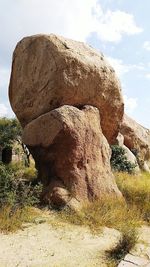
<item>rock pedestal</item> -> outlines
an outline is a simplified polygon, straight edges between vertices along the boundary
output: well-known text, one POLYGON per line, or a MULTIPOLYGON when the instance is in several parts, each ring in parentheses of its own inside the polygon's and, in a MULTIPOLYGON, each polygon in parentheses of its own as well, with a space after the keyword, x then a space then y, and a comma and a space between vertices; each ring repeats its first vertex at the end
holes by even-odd
POLYGON ((121 195, 116 185, 110 166, 110 149, 107 141, 102 132, 100 124, 100 118, 98 109, 90 106, 85 106, 80 110, 71 106, 63 106, 39 117, 27 125, 24 129, 23 140, 28 146, 35 160, 40 179, 44 185, 44 200, 55 205, 62 205, 76 203, 81 203, 98 199, 106 195, 122 196, 121 195))

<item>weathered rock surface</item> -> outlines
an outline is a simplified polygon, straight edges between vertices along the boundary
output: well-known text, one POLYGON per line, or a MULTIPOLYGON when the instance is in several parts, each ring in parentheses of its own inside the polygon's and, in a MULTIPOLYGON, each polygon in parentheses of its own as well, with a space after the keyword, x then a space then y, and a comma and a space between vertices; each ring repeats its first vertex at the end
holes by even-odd
POLYGON ((17 46, 14 53, 13 58, 12 70, 9 91, 10 100, 13 110, 17 116, 23 127, 37 117, 63 105, 70 105, 78 107, 89 104, 96 107, 99 109, 101 117, 101 124, 103 132, 110 144, 113 143, 118 133, 119 126, 123 115, 123 102, 120 88, 120 84, 113 69, 106 60, 102 53, 99 53, 87 45, 58 36, 52 35, 38 35, 24 38, 17 46))
POLYGON ((147 170, 149 169, 150 163, 150 130, 147 129, 142 126, 132 119, 126 115, 124 115, 124 118, 121 127, 120 131, 121 133, 124 137, 124 142, 125 146, 129 148, 132 152, 134 150, 137 155, 138 161, 140 168, 147 170))
POLYGON ((39 178, 43 181, 45 189, 44 194, 45 201, 50 202, 55 205, 64 205, 73 201, 80 203, 96 199, 100 199, 103 196, 108 194, 116 196, 122 196, 116 185, 110 166, 110 149, 107 141, 102 132, 100 124, 100 118, 98 109, 91 106, 85 106, 80 110, 75 107, 66 105, 42 115, 28 124, 24 129, 23 138, 24 143, 27 144, 35 160, 37 168, 39 172, 39 178))

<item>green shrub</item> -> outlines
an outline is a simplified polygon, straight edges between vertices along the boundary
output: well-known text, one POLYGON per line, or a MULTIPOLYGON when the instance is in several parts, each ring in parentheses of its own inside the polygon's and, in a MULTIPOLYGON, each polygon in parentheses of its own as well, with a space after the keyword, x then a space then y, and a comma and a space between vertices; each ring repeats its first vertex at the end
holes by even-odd
POLYGON ((0 163, 0 209, 4 206, 8 205, 12 207, 12 210, 25 207, 25 206, 29 206, 34 205, 39 203, 39 197, 42 190, 42 186, 40 183, 34 186, 33 186, 31 182, 28 183, 24 180, 22 180, 23 171, 19 170, 14 170, 14 168, 10 165, 11 166, 6 166, 2 163, 0 163))
POLYGON ((25 169, 21 164, 10 164, 6 166, 2 163, 0 163, 0 231, 7 233, 15 231, 21 228, 23 222, 32 220, 36 216, 36 212, 32 212, 32 206, 38 204, 40 200, 40 195, 42 190, 42 186, 40 183, 34 186, 32 183, 24 179, 24 175, 25 169))
POLYGON ((127 157, 126 157, 124 148, 120 146, 116 145, 112 145, 111 147, 112 151, 111 160, 110 159, 112 169, 115 171, 121 172, 125 172, 132 173, 134 172, 134 168, 136 167, 136 164, 134 164, 127 160, 127 157))
POLYGON ((13 142, 20 136, 22 131, 21 126, 17 119, 0 118, 0 146, 3 147, 12 146, 13 142))

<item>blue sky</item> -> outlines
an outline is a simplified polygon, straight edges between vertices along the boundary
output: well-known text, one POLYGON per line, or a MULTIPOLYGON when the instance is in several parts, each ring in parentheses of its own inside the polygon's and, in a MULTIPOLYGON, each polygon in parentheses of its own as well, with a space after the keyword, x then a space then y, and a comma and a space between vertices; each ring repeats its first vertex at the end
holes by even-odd
POLYGON ((54 33, 62 35, 69 38, 86 42, 104 53, 116 71, 121 81, 125 104, 126 113, 144 126, 150 128, 150 21, 149 16, 150 4, 149 0, 97 0, 13 0, 0 0, 0 32, 1 36, 0 41, 0 116, 12 116, 13 114, 9 105, 8 92, 8 88, 11 64, 12 56, 13 51, 17 42, 25 36, 40 33, 54 33))

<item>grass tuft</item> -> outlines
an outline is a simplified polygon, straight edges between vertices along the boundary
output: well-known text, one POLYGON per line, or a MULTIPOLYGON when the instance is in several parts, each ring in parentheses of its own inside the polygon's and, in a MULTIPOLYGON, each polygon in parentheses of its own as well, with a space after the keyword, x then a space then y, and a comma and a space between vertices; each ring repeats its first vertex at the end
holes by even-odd
POLYGON ((121 236, 117 246, 110 251, 107 251, 106 255, 108 260, 108 266, 115 267, 119 262, 135 245, 138 239, 138 233, 137 229, 144 223, 150 223, 150 173, 143 173, 139 175, 133 175, 126 173, 115 173, 116 179, 118 186, 124 197, 125 201, 110 197, 105 198, 85 206, 83 208, 80 212, 76 213, 69 210, 61 211, 59 214, 60 219, 77 225, 81 225, 88 226, 92 231, 96 233, 100 231, 103 226, 117 229, 121 232, 121 236))
POLYGON ((100 229, 105 226, 105 227, 114 228, 118 230, 121 230, 126 224, 130 229, 130 225, 132 227, 136 227, 140 226, 141 222, 141 218, 139 212, 133 206, 131 210, 123 199, 118 200, 117 198, 108 197, 97 201, 96 201, 87 205, 83 207, 81 211, 78 212, 72 211, 69 209, 64 210, 59 212, 58 215, 60 219, 66 222, 69 222, 73 224, 80 225, 88 226, 92 231, 93 232, 99 232, 100 229))
POLYGON ((121 236, 118 243, 117 243, 116 247, 115 247, 110 250, 106 252, 107 262, 108 260, 108 266, 116 267, 123 258, 124 260, 125 255, 131 251, 131 250, 136 244, 138 240, 138 232, 136 228, 132 226, 131 227, 125 226, 123 226, 121 230, 121 236))
POLYGON ((26 207, 22 209, 18 209, 13 212, 11 206, 5 206, 1 209, 0 210, 0 232, 7 234, 11 232, 14 232, 20 229, 22 229, 22 224, 26 222, 33 222, 38 214, 37 213, 33 208, 26 207))
POLYGON ((93 233, 100 233, 103 227, 115 228, 121 232, 121 236, 115 248, 111 249, 112 250, 106 252, 106 260, 109 267, 116 267, 120 261, 135 245, 138 239, 137 229, 141 224, 141 219, 140 212, 138 212, 135 206, 129 207, 125 201, 116 199, 117 198, 107 197, 109 198, 99 200, 87 205, 79 212, 74 212, 70 210, 65 210, 58 213, 59 218, 64 221, 72 223, 72 224, 88 226, 93 233))
POLYGON ((134 206, 136 210, 140 213, 142 220, 150 224, 150 174, 145 172, 140 175, 131 175, 124 173, 116 173, 116 179, 118 186, 124 197, 130 209, 134 206))

